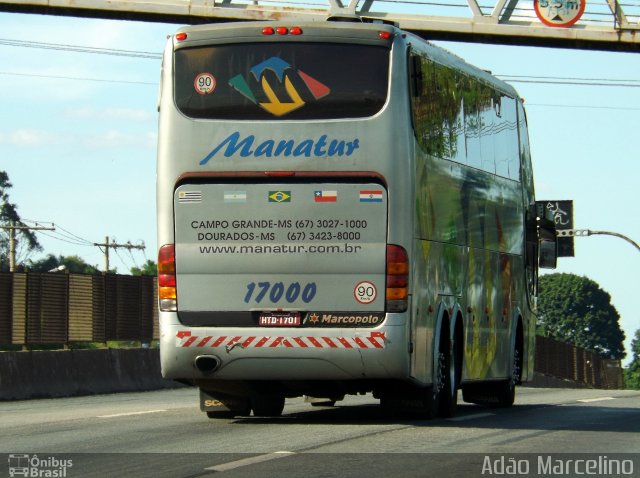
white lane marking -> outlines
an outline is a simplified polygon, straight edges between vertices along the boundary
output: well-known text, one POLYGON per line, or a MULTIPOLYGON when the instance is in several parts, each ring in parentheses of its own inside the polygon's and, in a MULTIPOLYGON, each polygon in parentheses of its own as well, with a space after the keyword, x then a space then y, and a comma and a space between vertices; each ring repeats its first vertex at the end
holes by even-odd
POLYGON ((147 414, 156 413, 166 412, 168 410, 164 409, 161 409, 157 410, 153 410, 134 412, 123 413, 97 416, 97 418, 111 418, 120 417, 131 416, 147 414))
POLYGON ((470 420, 479 418, 483 418, 496 415, 495 413, 491 413, 487 412, 485 413, 478 413, 469 415, 461 416, 450 418, 447 420, 456 422, 470 420))
POLYGON ((205 470, 220 472, 264 462, 287 457, 295 454, 295 452, 285 451, 277 451, 277 452, 256 456, 235 461, 217 465, 205 468, 205 470))
POLYGON ((577 402, 588 403, 596 402, 601 401, 613 400, 616 398, 612 397, 602 397, 598 398, 584 399, 577 400, 577 402))

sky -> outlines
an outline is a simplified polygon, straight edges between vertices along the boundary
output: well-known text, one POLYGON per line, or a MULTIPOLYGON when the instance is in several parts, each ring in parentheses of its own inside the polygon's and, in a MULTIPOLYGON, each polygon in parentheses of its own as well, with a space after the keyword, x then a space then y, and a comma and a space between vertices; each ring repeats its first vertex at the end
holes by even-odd
MULTIPOLYGON (((157 256, 155 199, 158 83, 161 56, 167 35, 177 31, 177 25, 50 16, 0 13, 0 169, 7 172, 13 187, 8 191, 22 218, 56 226, 56 231, 37 233, 44 252, 30 256, 34 261, 47 255, 77 255, 102 270, 105 255, 94 243, 103 243, 106 236, 120 243, 145 244, 145 251, 121 249, 111 255, 111 266, 123 273, 157 256), (37 42, 122 50, 149 52, 141 57, 34 48, 37 42)), ((640 54, 442 42, 437 43, 475 65, 498 75, 574 78, 624 80, 628 86, 593 86, 511 82, 526 102, 537 199, 573 200, 575 228, 618 232, 640 243, 640 220, 638 195, 640 166, 640 54)), ((640 289, 640 252, 622 239, 606 236, 575 238, 576 258, 560 258, 557 271, 588 276, 610 294, 626 335, 626 350, 640 324, 640 309, 636 302, 640 289)))

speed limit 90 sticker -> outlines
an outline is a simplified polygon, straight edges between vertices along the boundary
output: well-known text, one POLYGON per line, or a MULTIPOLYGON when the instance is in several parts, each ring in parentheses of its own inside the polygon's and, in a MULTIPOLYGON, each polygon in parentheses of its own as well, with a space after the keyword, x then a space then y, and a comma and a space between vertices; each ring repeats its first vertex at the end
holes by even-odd
POLYGON ((203 95, 209 94, 213 92, 216 87, 216 80, 214 76, 210 73, 200 73, 195 77, 194 82, 194 87, 197 93, 203 95))
POLYGON ((368 304, 374 302, 377 296, 377 290, 376 285, 369 281, 361 281, 355 286, 354 291, 355 300, 361 304, 368 304))

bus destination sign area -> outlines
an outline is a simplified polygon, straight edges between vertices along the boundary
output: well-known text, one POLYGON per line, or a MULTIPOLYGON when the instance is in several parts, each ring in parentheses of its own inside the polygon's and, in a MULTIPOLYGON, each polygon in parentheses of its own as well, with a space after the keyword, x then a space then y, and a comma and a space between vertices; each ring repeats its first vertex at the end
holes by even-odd
POLYGON ((223 304, 225 311, 261 311, 257 325, 266 327, 317 326, 330 323, 323 313, 316 322, 305 314, 311 311, 336 310, 371 313, 384 310, 385 275, 387 230, 387 193, 385 187, 376 183, 322 183, 183 184, 175 191, 176 261, 178 272, 178 299, 183 310, 196 311, 211 310, 212 304, 223 304))

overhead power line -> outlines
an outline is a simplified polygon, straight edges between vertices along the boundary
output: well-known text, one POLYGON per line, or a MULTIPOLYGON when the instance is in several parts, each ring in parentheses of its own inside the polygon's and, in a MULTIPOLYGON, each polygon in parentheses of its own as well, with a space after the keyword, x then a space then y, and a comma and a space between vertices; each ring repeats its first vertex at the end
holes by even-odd
POLYGON ((525 103, 527 108, 532 107, 541 107, 564 108, 587 109, 601 109, 606 110, 629 111, 640 111, 640 107, 605 106, 587 105, 579 105, 559 104, 537 103, 529 103, 525 103))
POLYGON ((640 80, 634 79, 619 79, 597 78, 568 77, 539 76, 527 75, 507 75, 497 74, 496 76, 503 78, 509 78, 511 82, 517 79, 527 79, 534 80, 532 79, 551 80, 569 81, 586 82, 599 82, 618 83, 622 83, 626 82, 640 85, 640 80))
MULTIPOLYGON (((74 245, 85 246, 94 246, 94 242, 81 237, 63 228, 58 224, 52 224, 56 229, 45 229, 52 232, 43 232, 43 230, 37 230, 37 232, 43 235, 56 240, 74 245)), ((32 223, 36 225, 46 223, 46 221, 39 221, 28 219, 23 219, 22 222, 27 223, 32 223)))
POLYGON ((0 71, 0 75, 20 76, 27 77, 45 78, 69 80, 89 81, 100 82, 113 83, 132 84, 151 85, 156 86, 159 84, 156 82, 147 82, 131 80, 107 79, 94 78, 84 77, 66 76, 60 75, 50 75, 27 73, 14 72, 0 71))
MULTIPOLYGON (((156 52, 93 47, 79 45, 50 43, 27 40, 20 40, 0 38, 0 45, 19 47, 23 47, 95 54, 99 54, 137 58, 156 59, 162 59, 162 54, 156 52)), ((604 86, 627 87, 635 88, 640 87, 640 80, 630 79, 587 78, 573 77, 558 77, 523 75, 496 74, 496 76, 506 81, 522 83, 557 84, 562 84, 574 86, 604 86)), ((4 71, 0 71, 0 74, 74 80, 154 85, 158 82, 147 82, 128 80, 77 77, 58 75, 47 75, 4 71)))
MULTIPOLYGON (((611 79, 609 80, 602 79, 576 78, 567 78, 536 76, 495 75, 506 82, 544 84, 556 84, 576 86, 600 86, 617 87, 640 88, 640 80, 611 79)), ((101 82, 112 83, 133 84, 157 86, 159 82, 149 82, 133 80, 115 79, 84 77, 57 75, 50 75, 20 72, 0 71, 0 75, 17 76, 69 80, 101 82)))
POLYGON ((44 236, 69 244, 79 246, 93 246, 93 244, 88 244, 82 241, 79 241, 66 238, 64 236, 54 233, 46 233, 41 231, 37 231, 44 236))
MULTIPOLYGON (((640 80, 632 79, 617 79, 545 76, 496 74, 496 76, 508 82, 538 84, 551 84, 573 86, 592 86, 634 88, 640 87, 640 80)), ((0 45, 19 47, 23 47, 47 49, 95 54, 103 54, 136 58, 161 59, 162 54, 147 51, 127 50, 91 47, 78 45, 49 43, 24 40, 0 39, 0 45)), ((159 82, 149 82, 133 80, 106 78, 85 77, 58 75, 50 75, 20 72, 0 71, 0 75, 56 79, 78 81, 82 81, 157 86, 159 82)), ((586 105, 575 105, 541 104, 529 103, 529 106, 552 107, 638 111, 640 108, 628 107, 586 105)))
POLYGON ((75 45, 40 42, 25 40, 19 40, 0 38, 0 45, 54 50, 84 53, 98 54, 139 58, 160 60, 163 56, 159 53, 144 51, 126 50, 94 47, 75 45))
POLYGON ((105 272, 109 272, 109 264, 110 248, 114 251, 124 266, 128 267, 124 260, 120 254, 118 249, 126 249, 131 257, 134 264, 137 268, 137 264, 132 252, 134 250, 145 252, 146 246, 142 241, 138 244, 132 244, 129 240, 125 243, 119 243, 113 238, 106 237, 104 243, 97 243, 81 237, 53 223, 49 226, 41 226, 46 221, 37 221, 29 219, 23 219, 20 224, 14 225, 13 224, 5 225, 0 224, 0 229, 4 229, 10 232, 10 237, 17 230, 31 230, 50 238, 73 245, 82 246, 98 247, 103 252, 105 261, 105 272), (26 223, 32 223, 32 226, 26 223))
POLYGON ((548 84, 580 86, 596 86, 617 87, 636 88, 640 88, 640 83, 624 83, 614 82, 601 82, 579 81, 564 81, 552 79, 548 80, 532 79, 522 79, 501 77, 505 81, 519 83, 548 84))

